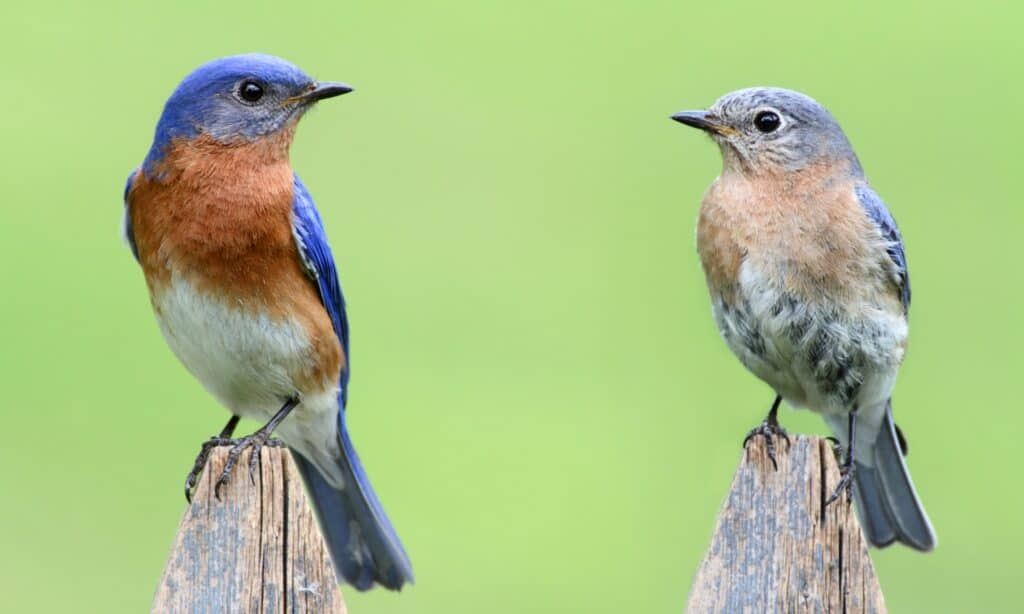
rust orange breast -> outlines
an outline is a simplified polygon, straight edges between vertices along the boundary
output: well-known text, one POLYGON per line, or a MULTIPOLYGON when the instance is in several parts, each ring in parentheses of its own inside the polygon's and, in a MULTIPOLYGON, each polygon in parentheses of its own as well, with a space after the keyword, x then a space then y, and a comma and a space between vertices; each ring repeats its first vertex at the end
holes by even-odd
MULTIPOLYGON (((292 230, 294 179, 287 155, 287 144, 271 139, 244 145, 226 145, 202 138, 174 143, 153 170, 156 179, 138 171, 129 192, 128 203, 135 243, 151 295, 162 292, 173 277, 187 282, 197 291, 221 299, 236 308, 280 320, 290 318, 300 323, 308 334, 311 353, 310 370, 303 377, 336 381, 344 364, 341 346, 317 289, 303 269, 292 230)), ((280 137, 290 142, 290 133, 280 137)))
POLYGON ((769 177, 753 178, 724 174, 709 189, 702 202, 697 229, 698 249, 710 289, 713 293, 727 295, 734 291, 744 262, 750 262, 777 277, 787 290, 811 300, 828 296, 831 301, 856 293, 877 291, 873 280, 885 278, 882 270, 884 253, 875 240, 878 233, 857 202, 851 185, 833 183, 827 178, 832 175, 827 169, 781 180, 769 177))

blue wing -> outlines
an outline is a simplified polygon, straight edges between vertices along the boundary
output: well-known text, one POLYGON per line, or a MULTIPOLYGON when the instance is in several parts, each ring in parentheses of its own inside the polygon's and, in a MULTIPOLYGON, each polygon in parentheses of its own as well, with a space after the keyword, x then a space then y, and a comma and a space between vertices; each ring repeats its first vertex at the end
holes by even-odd
POLYGON ((122 225, 122 236, 136 260, 139 260, 130 214, 128 207, 128 197, 137 169, 128 176, 124 190, 123 197, 124 205, 122 225))
POLYGON ((349 332, 344 300, 334 261, 323 226, 322 220, 314 204, 311 196, 297 175, 294 175, 293 230, 297 241, 299 252, 308 274, 316 282, 322 302, 330 317, 335 331, 338 336, 345 354, 346 366, 342 373, 340 383, 342 408, 347 400, 347 385, 349 378, 349 332))
MULTIPOLYGON (((325 467, 317 467, 299 453, 293 457, 306 484, 312 506, 319 520, 337 575, 361 590, 367 590, 377 583, 393 590, 399 590, 404 583, 413 581, 412 567, 408 557, 372 486, 352 443, 346 427, 345 414, 343 410, 338 416, 338 433, 339 453, 334 459, 335 475, 341 474, 343 487, 332 486, 324 477, 325 467)), ((340 402, 343 409, 347 399, 349 336, 344 300, 332 256, 320 217, 307 190, 296 175, 294 179, 293 229, 301 258, 310 277, 317 283, 322 303, 328 312, 346 355, 346 369, 342 372, 340 382, 340 402)))
POLYGON ((905 250, 901 234, 893 217, 880 197, 866 184, 858 184, 854 190, 861 205, 869 217, 877 225, 883 236, 889 243, 887 250, 889 256, 896 266, 899 279, 898 283, 904 312, 908 312, 911 301, 911 290, 905 250))

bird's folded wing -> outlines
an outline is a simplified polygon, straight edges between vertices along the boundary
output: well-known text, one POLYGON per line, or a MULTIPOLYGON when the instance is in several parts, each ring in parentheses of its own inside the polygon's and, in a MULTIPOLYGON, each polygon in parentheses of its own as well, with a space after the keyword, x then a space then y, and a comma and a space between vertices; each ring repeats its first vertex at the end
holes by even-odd
POLYGON ((347 396, 347 386, 349 375, 349 332, 344 299, 332 253, 328 243, 321 218, 308 191, 296 174, 294 179, 293 230, 300 256, 308 274, 316 282, 322 302, 330 317, 334 329, 340 340, 345 356, 345 366, 341 375, 341 399, 343 407, 347 396))
POLYGON ((866 184, 860 184, 855 187, 855 192, 860 204, 868 216, 878 227, 883 237, 888 241, 887 252, 896 267, 901 301, 905 312, 909 310, 911 299, 911 290, 905 250, 901 234, 893 217, 880 197, 866 184))

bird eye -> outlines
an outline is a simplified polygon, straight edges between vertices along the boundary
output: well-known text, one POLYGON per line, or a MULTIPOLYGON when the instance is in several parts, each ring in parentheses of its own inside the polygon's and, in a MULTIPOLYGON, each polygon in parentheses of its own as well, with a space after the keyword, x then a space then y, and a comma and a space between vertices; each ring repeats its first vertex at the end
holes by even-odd
POLYGON ((244 101, 248 103, 255 103, 263 97, 264 93, 264 88, 260 83, 251 80, 247 80, 240 85, 238 91, 238 96, 244 101))
POLYGON ((769 133, 778 129, 781 124, 781 119, 778 114, 772 111, 761 111, 754 117, 754 124, 757 129, 764 133, 769 133))

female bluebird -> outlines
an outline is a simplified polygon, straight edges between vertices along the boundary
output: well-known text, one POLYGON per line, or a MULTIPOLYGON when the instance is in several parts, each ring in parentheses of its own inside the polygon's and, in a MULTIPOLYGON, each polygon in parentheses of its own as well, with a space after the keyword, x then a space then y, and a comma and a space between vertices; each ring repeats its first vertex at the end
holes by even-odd
POLYGON ((907 444, 893 421, 891 395, 906 346, 910 287, 903 242, 893 218, 866 180, 860 164, 841 128, 826 109, 806 95, 781 89, 754 87, 724 95, 707 111, 679 112, 672 119, 707 132, 720 147, 724 167, 703 198, 697 229, 698 250, 710 293, 715 321, 728 346, 748 369, 776 390, 777 396, 764 423, 749 434, 765 437, 774 463, 772 435, 787 436, 776 420, 780 399, 820 412, 847 451, 841 481, 829 503, 853 485, 862 524, 871 543, 880 548, 897 541, 924 552, 933 549, 937 540, 903 462, 907 444))
POLYGON ((307 190, 289 165, 289 148, 299 119, 318 101, 351 92, 346 84, 315 81, 294 65, 274 56, 251 54, 218 59, 201 66, 184 79, 165 104, 151 149, 140 167, 129 176, 125 192, 124 235, 145 276, 158 324, 170 348, 186 367, 233 415, 221 435, 206 443, 186 484, 186 497, 213 444, 235 443, 216 489, 225 482, 238 454, 250 447, 253 467, 274 429, 292 450, 324 534, 338 576, 363 591, 377 584, 396 591, 413 579, 410 562, 364 471, 346 430, 345 409, 349 367, 349 338, 344 299, 321 219, 307 190), (264 422, 265 426, 247 438, 229 440, 240 415, 264 422))

